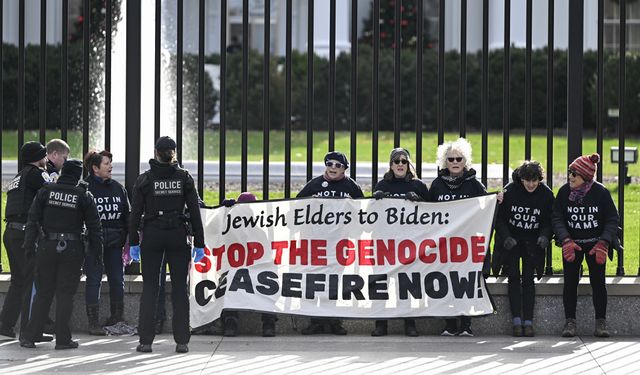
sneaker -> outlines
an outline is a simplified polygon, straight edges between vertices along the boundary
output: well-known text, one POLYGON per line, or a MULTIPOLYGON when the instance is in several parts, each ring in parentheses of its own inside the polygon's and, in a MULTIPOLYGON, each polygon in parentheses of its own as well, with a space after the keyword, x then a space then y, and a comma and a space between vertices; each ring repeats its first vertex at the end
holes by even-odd
POLYGON ((606 338, 610 336, 610 335, 606 327, 606 319, 596 319, 595 326, 594 336, 602 338, 606 338))
POLYGON ((301 334, 306 335, 319 334, 324 333, 324 325, 320 322, 311 322, 309 325, 301 330, 301 334))
POLYGON ((513 326, 512 335, 515 337, 522 337, 523 335, 523 327, 520 325, 515 325, 513 326))
POLYGON ((446 319, 446 325, 444 329, 442 331, 440 335, 443 336, 455 336, 457 331, 457 322, 455 318, 453 319, 446 319))
POLYGON ((470 327, 462 327, 458 333, 457 332, 457 336, 471 337, 475 336, 474 335, 470 327))
POLYGON ((342 322, 340 321, 336 321, 331 323, 331 333, 335 335, 347 335, 347 330, 342 326, 342 322))
POLYGON ((45 324, 43 328, 43 333, 51 335, 55 334, 55 322, 49 319, 50 320, 46 323, 45 324))
POLYGON ((523 336, 528 337, 533 337, 535 336, 535 332, 533 326, 531 325, 525 325, 523 328, 523 336))
POLYGON ((187 344, 177 344, 175 350, 175 352, 180 353, 188 353, 189 349, 187 344))
POLYGON ((275 337, 275 320, 273 319, 265 319, 262 324, 262 336, 265 337, 275 337))
POLYGON ((152 345, 150 344, 140 344, 136 347, 136 351, 139 352, 144 353, 148 353, 152 352, 152 345))
POLYGON ((53 341, 53 336, 51 335, 41 334, 39 337, 35 338, 34 342, 49 342, 53 341))
POLYGON ((416 328, 415 320, 411 319, 406 319, 404 322, 405 331, 405 335, 409 337, 417 337, 420 335, 419 334, 416 328))
POLYGON ((375 337, 386 336, 387 334, 387 321, 376 321, 375 324, 375 329, 371 332, 371 336, 375 337))
POLYGON ((224 331, 223 335, 226 337, 233 337, 237 336, 237 329, 238 323, 237 325, 237 320, 232 318, 228 318, 230 319, 225 319, 224 324, 224 331))
POLYGON ((6 336, 12 338, 16 338, 16 334, 13 328, 4 325, 0 325, 0 335, 2 336, 6 336))
POLYGON ((77 349, 79 346, 78 342, 71 340, 69 342, 62 344, 60 344, 56 343, 55 350, 56 350, 77 349))
POLYGON ((575 337, 576 335, 577 328, 576 323, 576 319, 568 318, 566 320, 564 328, 562 332, 562 337, 575 337))

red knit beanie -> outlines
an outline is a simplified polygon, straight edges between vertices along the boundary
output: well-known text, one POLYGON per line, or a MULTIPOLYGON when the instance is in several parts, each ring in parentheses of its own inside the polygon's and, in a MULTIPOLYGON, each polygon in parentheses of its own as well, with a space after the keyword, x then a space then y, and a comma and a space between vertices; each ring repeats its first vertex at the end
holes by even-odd
POLYGON ((597 164, 600 160, 600 154, 594 153, 590 155, 584 155, 577 158, 570 164, 569 169, 574 170, 578 175, 582 176, 585 181, 589 181, 593 179, 595 174, 597 170, 597 164))

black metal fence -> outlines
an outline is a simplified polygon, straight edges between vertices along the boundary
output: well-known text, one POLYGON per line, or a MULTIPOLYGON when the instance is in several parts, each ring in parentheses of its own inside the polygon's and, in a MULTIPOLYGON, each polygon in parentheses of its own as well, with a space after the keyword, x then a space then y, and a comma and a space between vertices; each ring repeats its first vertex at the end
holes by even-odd
MULTIPOLYGON (((467 15, 467 0, 455 0, 460 2, 461 16, 457 22, 460 29, 459 113, 458 130, 461 137, 467 134, 467 103, 471 100, 481 100, 481 168, 482 182, 487 185, 488 161, 489 34, 489 0, 482 0, 482 15, 467 15), (482 17, 481 98, 467 98, 467 17, 482 17)), ((198 0, 198 92, 197 161, 198 189, 202 195, 204 185, 205 71, 205 38, 220 38, 220 55, 219 195, 221 201, 225 196, 227 115, 228 111, 227 82, 228 0, 198 0), (205 35, 205 3, 220 5, 221 20, 217 34, 205 35)), ((127 20, 126 93, 126 185, 129 190, 139 173, 141 74, 141 2, 128 0, 126 4, 127 20)), ((584 0, 567 0, 569 9, 568 36, 567 129, 568 161, 582 154, 583 114, 583 50, 584 0)), ((39 95, 41 108, 46 106, 47 64, 61 64, 61 121, 60 138, 68 137, 69 111, 68 30, 69 0, 62 0, 62 61, 47 61, 46 50, 46 0, 41 0, 40 27, 40 79, 39 95)), ((372 151, 372 186, 378 181, 378 141, 380 125, 379 69, 380 43, 380 0, 372 0, 373 8, 371 127, 372 151)), ((503 150, 503 183, 509 182, 509 149, 511 98, 511 0, 504 0, 504 30, 502 108, 503 150)), ((547 183, 553 185, 554 132, 554 0, 548 0, 547 29, 546 132, 547 136, 547 183)), ((241 147, 241 191, 247 190, 248 156, 247 96, 249 60, 249 0, 242 0, 241 147)), ((358 30, 358 0, 338 0, 349 1, 351 14, 350 141, 351 177, 355 178, 360 162, 356 147, 357 140, 358 30)), ((423 95, 424 21, 425 1, 417 0, 416 35, 417 40, 415 106, 416 169, 421 175, 424 119, 423 112, 423 95)), ((263 49, 263 182, 262 191, 264 199, 268 199, 270 191, 270 114, 270 28, 265 26, 263 49)), ((526 0, 525 125, 524 159, 531 159, 532 112, 532 66, 533 0, 526 0)), ((444 142, 445 120, 445 3, 453 0, 439 0, 437 92, 437 109, 436 124, 438 144, 444 142)), ((95 3, 90 0, 83 0, 83 75, 82 115, 83 155, 89 148, 89 72, 91 10, 95 3)), ((25 86, 25 23, 34 21, 25 17, 25 0, 9 0, 19 2, 18 75, 18 146, 24 143, 25 119, 25 91, 38 89, 25 86)), ((328 150, 334 149, 336 126, 335 108, 336 74, 336 0, 330 0, 328 122, 328 150)), ((606 112, 604 104, 603 36, 605 0, 597 0, 598 7, 597 104, 596 113, 597 153, 603 154, 603 129, 606 112)), ((619 149, 624 150, 625 101, 626 0, 618 0, 620 15, 619 42, 619 149)), ((292 18, 293 0, 285 0, 285 50, 284 61, 285 81, 284 119, 292 119, 292 18)), ((154 140, 160 135, 161 109, 161 23, 162 1, 155 2, 155 51, 154 140)), ((112 16, 106 16, 104 145, 108 150, 111 146, 111 82, 112 16)), ((401 22, 395 22, 394 79, 394 111, 393 142, 396 147, 400 145, 401 81, 401 22)), ((177 7, 176 113, 181 114, 183 108, 184 0, 171 0, 177 7)), ((291 197, 291 121, 284 121, 284 196, 291 197)), ((314 54, 308 53, 307 61, 306 119, 312 119, 314 112, 314 54)), ((311 120, 306 120, 306 178, 312 179, 314 133, 311 120)), ((300 0, 307 2, 307 51, 314 50, 314 0, 300 0)), ((182 154, 183 132, 182 116, 176 115, 176 136, 179 158, 182 154)), ((618 185, 618 207, 623 228, 624 208, 624 183, 618 185)), ((46 111, 41 110, 39 118, 39 139, 45 143, 46 111)), ((263 0, 265 25, 271 25, 271 0, 263 0)), ((403 0, 396 0, 393 5, 395 21, 401 20, 403 0)), ((111 15, 114 0, 102 0, 101 5, 107 15, 111 15)), ((624 255, 619 254, 617 274, 624 275, 624 255)), ((621 182, 626 174, 623 163, 619 163, 618 176, 621 182)), ((549 248, 547 273, 551 273, 551 252, 549 248)), ((3 14, 7 0, 0 3, 0 20, 3 14)), ((0 114, 5 111, 0 93, 0 114)), ((598 169, 597 179, 602 181, 602 169, 598 169)), ((4 125, 0 121, 0 136, 4 125)))

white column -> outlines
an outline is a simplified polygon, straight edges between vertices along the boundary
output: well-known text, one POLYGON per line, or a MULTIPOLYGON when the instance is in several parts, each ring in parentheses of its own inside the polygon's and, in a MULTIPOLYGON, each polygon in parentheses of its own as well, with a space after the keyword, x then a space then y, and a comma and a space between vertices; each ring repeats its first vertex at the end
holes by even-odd
MULTIPOLYGON (((330 1, 315 1, 314 16, 314 49, 316 54, 328 58, 330 53, 329 47, 330 37, 330 1)), ((351 14, 350 7, 350 2, 337 0, 336 3, 336 56, 343 52, 349 52, 351 47, 350 36, 350 18, 351 14)))

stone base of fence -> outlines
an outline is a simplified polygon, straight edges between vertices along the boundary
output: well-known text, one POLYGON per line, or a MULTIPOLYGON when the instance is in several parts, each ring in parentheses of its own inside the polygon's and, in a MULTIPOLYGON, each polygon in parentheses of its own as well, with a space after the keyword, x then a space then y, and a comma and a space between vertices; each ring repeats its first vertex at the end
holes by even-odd
MULTIPOLYGON (((640 298, 640 277, 607 277, 608 297, 608 327, 613 336, 640 335, 640 319, 636 319, 640 298)), ((536 284, 536 300, 534 316, 534 323, 537 334, 548 335, 560 335, 564 322, 564 313, 562 299, 563 278, 558 276, 543 277, 536 284)), ((507 291, 507 278, 488 278, 487 284, 496 305, 496 312, 490 315, 473 319, 472 327, 476 336, 499 334, 511 335, 511 316, 507 291)), ((584 276, 580 282, 577 312, 578 330, 579 335, 592 335, 594 326, 594 314, 588 277, 584 276)), ((137 324, 140 295, 142 291, 142 276, 125 276, 125 316, 128 322, 137 324)), ((87 320, 85 312, 84 291, 84 277, 75 298, 71 329, 77 332, 86 330, 87 320)), ((293 315, 280 315, 277 324, 277 334, 294 334, 306 326, 309 318, 293 315)), ((260 314, 255 312, 240 312, 239 335, 261 335, 260 314)), ((369 334, 374 326, 374 320, 344 319, 344 325, 351 334, 369 334)), ((420 318, 416 320, 421 335, 437 335, 443 327, 442 319, 420 318)), ((100 319, 105 319, 109 313, 109 303, 108 286, 105 281, 102 289, 100 319)), ((172 310, 170 292, 170 281, 168 281, 166 301, 167 319, 165 326, 165 331, 171 331, 171 322, 172 310)), ((9 286, 10 274, 0 274, 0 304, 3 303, 9 286)), ((403 335, 403 319, 396 319, 389 322, 389 335, 403 335)))

